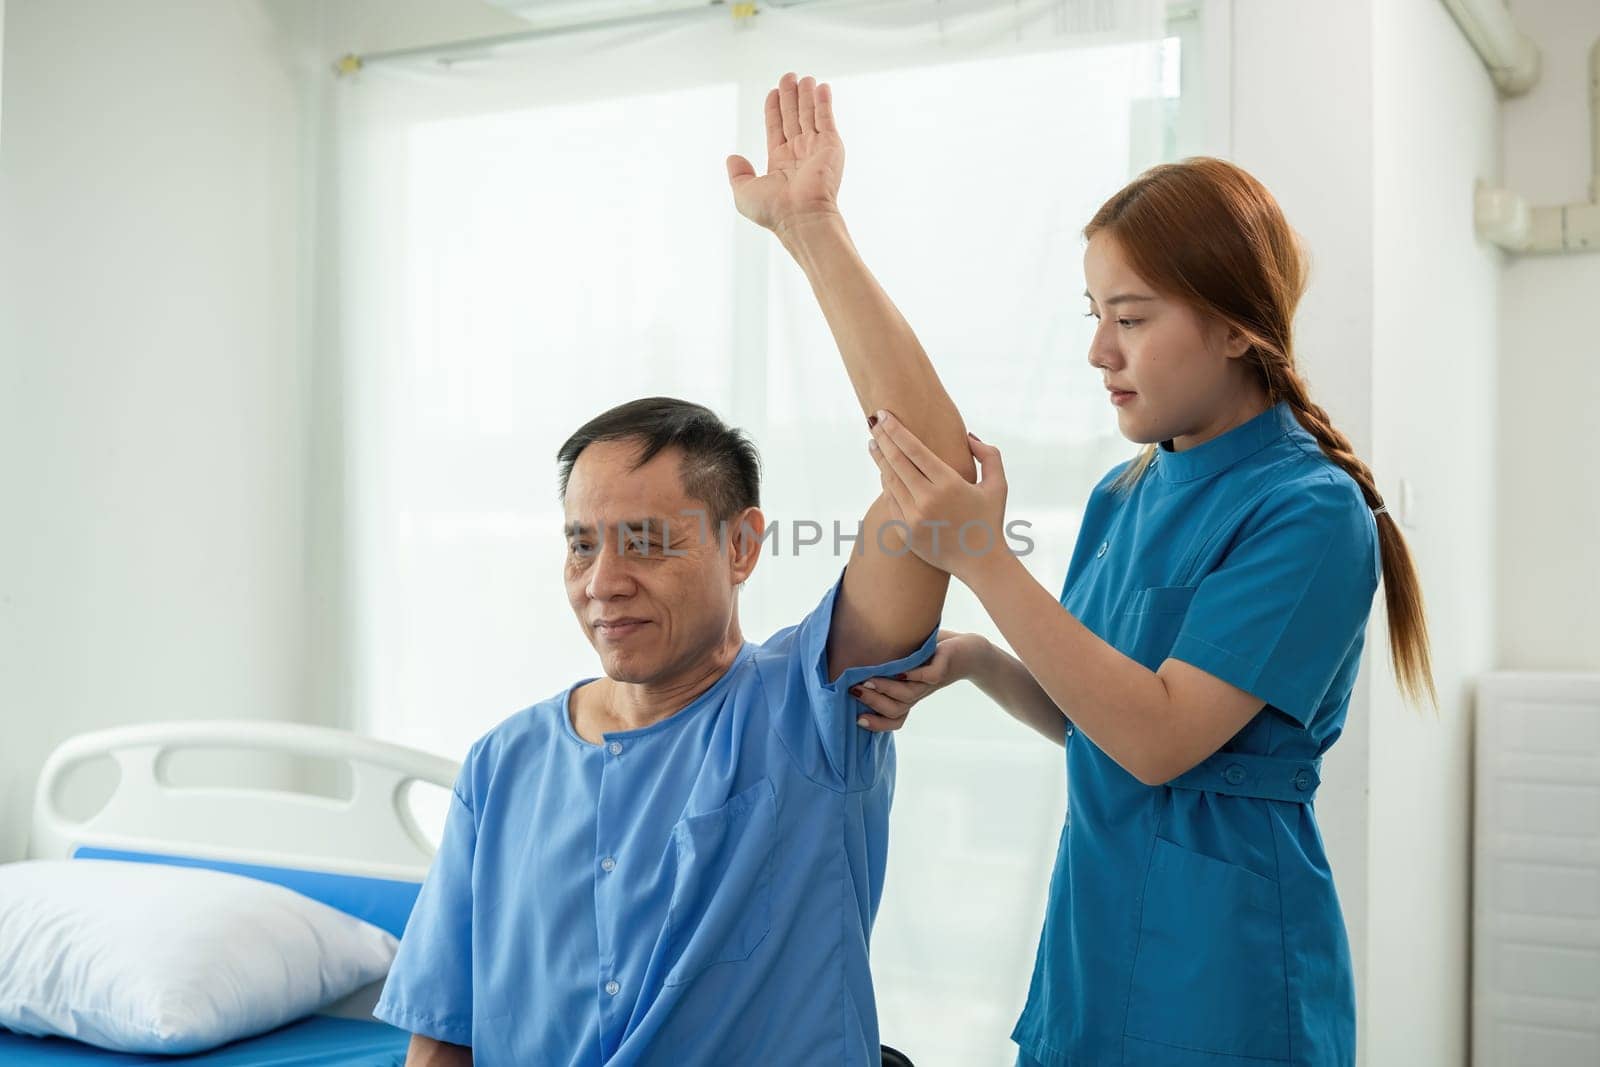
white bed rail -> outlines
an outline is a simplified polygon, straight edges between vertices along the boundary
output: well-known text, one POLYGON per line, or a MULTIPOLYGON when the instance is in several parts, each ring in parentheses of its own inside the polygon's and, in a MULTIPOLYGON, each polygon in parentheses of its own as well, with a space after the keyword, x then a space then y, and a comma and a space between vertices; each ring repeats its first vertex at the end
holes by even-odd
POLYGON ((459 770, 456 762, 414 749, 339 730, 301 724, 253 721, 193 721, 140 724, 81 735, 64 742, 46 761, 36 790, 30 854, 38 858, 69 858, 79 847, 162 853, 353 875, 421 881, 435 849, 420 829, 407 804, 407 786, 420 781, 450 789, 459 770), (350 769, 353 791, 348 800, 288 791, 218 786, 174 786, 158 775, 162 759, 173 752, 198 747, 344 762, 350 769), (74 767, 104 756, 114 760, 121 774, 115 790, 100 810, 82 822, 72 820, 56 806, 57 786, 74 767))

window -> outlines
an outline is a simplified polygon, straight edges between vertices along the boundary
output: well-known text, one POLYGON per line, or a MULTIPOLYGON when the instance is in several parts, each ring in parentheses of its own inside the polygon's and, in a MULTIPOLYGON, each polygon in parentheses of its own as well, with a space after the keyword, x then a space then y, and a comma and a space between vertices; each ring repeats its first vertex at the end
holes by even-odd
MULTIPOLYGON (((938 17, 939 4, 865 4, 765 10, 754 28, 719 19, 540 39, 527 51, 438 65, 373 69, 340 90, 339 340, 347 422, 349 686, 356 728, 454 756, 506 716, 600 669, 565 600, 554 450, 574 428, 609 406, 641 395, 672 394, 705 403, 753 435, 765 459, 764 505, 781 536, 741 596, 744 634, 756 642, 810 610, 844 562, 830 550, 832 521, 851 531, 878 489, 850 386, 805 279, 774 239, 736 215, 722 163, 735 150, 762 166, 761 100, 783 69, 818 72, 833 85, 848 159, 841 205, 863 256, 914 327, 972 429, 1004 450, 1011 490, 1009 516, 1031 524, 1028 566, 1046 587, 1060 587, 1087 491, 1109 467, 1133 454, 1085 357, 1091 323, 1082 317, 1081 228, 1101 202, 1147 164, 1201 147, 1197 15, 1169 30, 1155 5, 1114 5, 1137 23, 1066 33, 1053 13, 1072 4, 954 4, 966 17, 938 17), (796 552, 789 526, 800 519, 820 523, 824 543, 796 552)), ((902 734, 889 877, 873 948, 883 1035, 923 1064, 1010 1063, 1009 1031, 1024 998, 1065 800, 1060 754, 963 686, 924 702, 902 734)), ((968 593, 953 586, 944 625, 998 635, 968 593)))

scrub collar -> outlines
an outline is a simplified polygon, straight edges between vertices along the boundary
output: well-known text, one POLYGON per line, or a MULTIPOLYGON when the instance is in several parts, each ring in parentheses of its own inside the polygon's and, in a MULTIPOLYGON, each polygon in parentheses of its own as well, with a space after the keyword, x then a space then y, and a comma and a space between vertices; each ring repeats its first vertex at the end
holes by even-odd
POLYGON ((1253 455, 1300 426, 1287 401, 1280 401, 1261 414, 1203 444, 1181 451, 1172 451, 1171 440, 1160 442, 1154 464, 1158 472, 1167 482, 1185 482, 1214 475, 1253 455))

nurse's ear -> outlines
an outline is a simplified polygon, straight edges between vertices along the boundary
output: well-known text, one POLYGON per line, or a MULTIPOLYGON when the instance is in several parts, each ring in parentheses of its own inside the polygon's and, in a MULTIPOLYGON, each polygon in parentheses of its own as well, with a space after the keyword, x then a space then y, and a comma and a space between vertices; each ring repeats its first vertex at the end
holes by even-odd
POLYGON ((1239 330, 1230 327, 1227 342, 1227 351, 1230 359, 1241 359, 1253 349, 1253 342, 1239 330))
POLYGON ((1212 319, 1209 325, 1208 333, 1214 349, 1229 359, 1240 359, 1252 349, 1253 343, 1247 335, 1231 323, 1220 319, 1212 319))

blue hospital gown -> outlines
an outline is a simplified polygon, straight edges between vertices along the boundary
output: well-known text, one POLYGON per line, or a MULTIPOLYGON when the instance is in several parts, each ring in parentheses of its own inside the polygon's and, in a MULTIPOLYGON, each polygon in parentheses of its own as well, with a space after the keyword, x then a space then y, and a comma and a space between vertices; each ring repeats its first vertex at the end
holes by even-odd
POLYGON ((839 581, 807 617, 760 645, 745 642, 730 669, 688 707, 649 728, 607 734, 601 746, 580 739, 567 714, 570 688, 511 717, 473 745, 454 788, 441 847, 425 882, 375 1014, 404 1030, 472 1048, 479 1067, 541 1067, 879 1064, 879 1039, 868 961, 869 936, 883 887, 894 764, 893 738, 855 725, 864 708, 847 690, 861 679, 912 669, 933 655, 938 628, 908 657, 827 677, 826 648, 839 581))
POLYGON ((1181 453, 1162 446, 1153 464, 1127 496, 1109 488, 1126 465, 1111 471, 1092 494, 1061 596, 1063 606, 1093 632, 1152 671, 1171 656, 1261 698, 1264 708, 1214 756, 1169 784, 1149 787, 1121 768, 1080 731, 1069 727, 1066 748, 1068 800, 1030 992, 1014 1033, 1024 1067, 1347 1067, 1355 1057, 1354 987, 1345 928, 1312 804, 1323 754, 1343 729, 1381 564, 1375 520, 1353 480, 1327 458, 1282 402, 1241 426, 1181 453))

